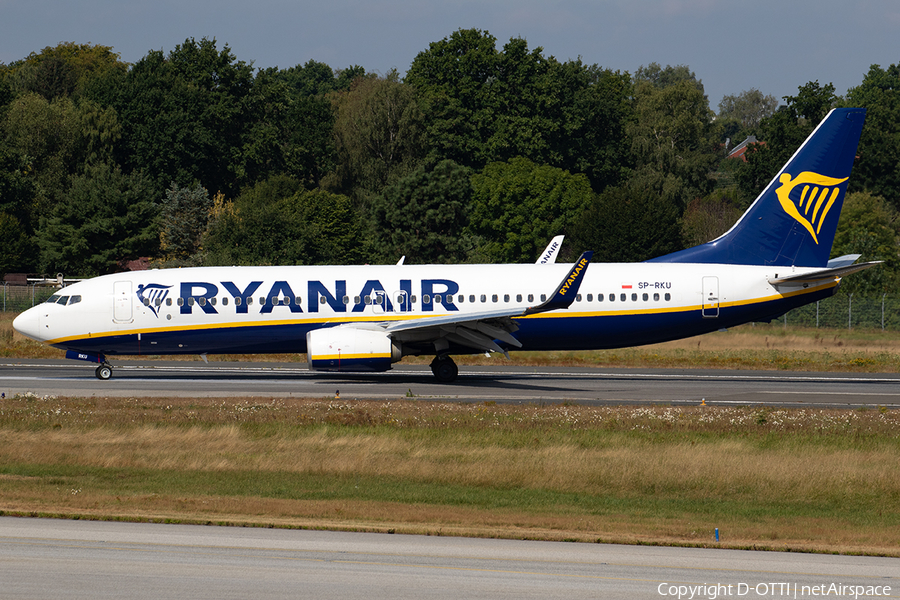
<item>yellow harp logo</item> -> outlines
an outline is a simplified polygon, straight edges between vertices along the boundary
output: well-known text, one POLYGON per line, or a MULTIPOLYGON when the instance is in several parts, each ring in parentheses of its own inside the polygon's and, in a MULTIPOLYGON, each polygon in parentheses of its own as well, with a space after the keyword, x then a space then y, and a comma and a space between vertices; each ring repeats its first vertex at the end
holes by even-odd
POLYGON ((787 173, 783 173, 779 179, 781 185, 775 192, 784 211, 807 229, 812 236, 816 244, 818 244, 817 236, 828 213, 840 193, 839 185, 849 178, 838 179, 821 175, 809 171, 801 173, 795 177, 787 173))

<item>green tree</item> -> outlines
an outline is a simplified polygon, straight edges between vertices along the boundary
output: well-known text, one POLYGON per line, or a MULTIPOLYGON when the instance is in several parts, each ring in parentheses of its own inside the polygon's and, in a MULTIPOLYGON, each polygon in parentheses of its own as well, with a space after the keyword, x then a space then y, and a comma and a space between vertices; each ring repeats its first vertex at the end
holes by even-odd
POLYGON ((282 265, 357 264, 363 257, 362 227, 348 197, 319 190, 311 191, 302 190, 299 183, 284 176, 276 176, 245 191, 232 202, 215 209, 207 234, 203 237, 204 263, 208 265, 282 265))
POLYGON ((720 101, 718 117, 722 119, 734 119, 739 123, 741 128, 748 130, 754 130, 764 118, 772 116, 777 108, 778 102, 774 96, 764 94, 756 88, 751 88, 750 90, 746 90, 737 95, 727 95, 720 101))
POLYGON ((529 51, 526 40, 514 37, 498 52, 495 38, 487 32, 461 29, 417 55, 404 80, 416 89, 425 113, 429 147, 432 157, 449 159, 477 170, 490 162, 503 162, 520 155, 535 162, 586 174, 597 189, 619 182, 628 165, 628 146, 623 143, 625 123, 631 118, 630 105, 631 83, 628 75, 582 64, 580 60, 561 63, 553 57, 544 57, 540 47, 529 51))
POLYGON ((334 112, 329 100, 323 96, 295 95, 276 69, 263 69, 256 74, 252 90, 246 100, 246 130, 241 142, 240 154, 241 158, 236 167, 236 179, 243 185, 249 185, 281 173, 287 174, 303 183, 308 188, 318 187, 325 175, 334 169, 335 161, 334 134, 334 112))
POLYGON ((711 176, 712 168, 718 158, 716 153, 718 136, 702 85, 695 78, 660 77, 639 79, 635 85, 635 120, 628 126, 636 172, 631 176, 661 195, 665 201, 672 202, 680 213, 691 199, 707 195, 716 183, 711 176))
POLYGON ((832 249, 832 255, 861 254, 860 262, 879 260, 884 261, 884 264, 842 279, 841 289, 845 292, 871 296, 879 296, 885 292, 893 293, 900 282, 900 213, 881 197, 868 193, 859 192, 846 195, 832 249))
POLYGON ((337 114, 334 129, 339 166, 338 171, 342 189, 354 191, 358 200, 380 192, 386 186, 394 183, 414 170, 424 155, 424 137, 423 118, 412 88, 398 81, 396 71, 383 78, 358 79, 349 92, 335 96, 337 114))
POLYGON ((0 212, 14 218, 26 234, 33 234, 32 218, 35 194, 34 181, 26 175, 28 164, 22 157, 0 146, 0 212))
POLYGON ((160 249, 169 264, 190 264, 190 259, 199 252, 201 238, 207 227, 209 216, 213 203, 206 190, 198 183, 190 187, 181 187, 173 183, 166 193, 161 205, 160 218, 160 249))
POLYGON ((704 88, 701 80, 698 80, 695 73, 686 65, 670 66, 663 67, 658 63, 652 61, 649 65, 639 67, 634 76, 634 81, 636 85, 641 84, 648 84, 655 88, 660 90, 683 83, 688 83, 694 87, 702 94, 704 94, 704 88))
POLYGON ((312 60, 304 64, 277 71, 277 78, 288 84, 293 93, 299 97, 322 96, 338 91, 348 91, 355 79, 366 76, 365 68, 355 65, 343 70, 335 70, 326 64, 312 60))
POLYGON ((7 273, 30 270, 33 265, 33 244, 19 220, 4 212, 0 212, 0 254, 0 278, 7 273))
POLYGON ((112 47, 106 46, 63 42, 54 47, 46 47, 39 53, 32 53, 16 66, 11 77, 13 89, 19 94, 30 93, 37 93, 49 101, 57 98, 79 96, 98 78, 113 70, 123 73, 127 70, 127 64, 120 61, 120 54, 112 52, 112 47))
POLYGON ((730 229, 739 218, 743 212, 741 200, 735 188, 716 190, 708 196, 694 199, 689 202, 682 219, 682 236, 686 245, 690 247, 706 243, 718 237, 730 229))
POLYGON ((84 174, 74 177, 65 199, 56 206, 49 217, 42 220, 38 233, 41 267, 44 272, 91 276, 113 272, 121 261, 154 255, 158 248, 159 238, 157 219, 159 194, 152 180, 137 173, 126 175, 118 168, 105 164, 98 164, 87 168, 84 174))
POLYGON ((125 78, 117 95, 115 107, 123 126, 123 167, 130 171, 142 169, 162 187, 172 180, 183 187, 199 180, 211 190, 234 194, 242 182, 238 177, 243 170, 241 148, 248 126, 246 103, 253 86, 253 67, 237 59, 226 44, 222 50, 217 50, 215 41, 204 38, 199 42, 189 39, 165 56, 162 51, 152 51, 134 65, 125 78))
POLYGON ((867 108, 866 122, 861 138, 858 153, 859 157, 850 180, 850 189, 856 191, 867 190, 886 199, 896 208, 900 210, 900 62, 885 69, 873 64, 861 84, 848 92, 848 105, 867 108))
POLYGON ((377 248, 382 258, 387 262, 395 261, 401 256, 406 256, 408 262, 422 264, 457 263, 466 261, 468 247, 464 233, 467 223, 467 210, 472 194, 469 170, 448 160, 439 163, 431 170, 422 165, 415 171, 384 190, 383 195, 375 199, 372 213, 377 248))
POLYGON ((23 162, 22 171, 28 174, 35 186, 35 204, 31 212, 37 215, 47 214, 68 185, 69 177, 76 172, 82 143, 81 126, 81 117, 74 103, 69 98, 61 98, 50 102, 38 94, 30 93, 18 97, 8 107, 3 123, 4 142, 7 148, 23 162))
POLYGON ((626 262, 643 261, 682 249, 683 245, 679 225, 679 211, 673 203, 667 201, 657 192, 641 185, 634 179, 621 186, 610 188, 594 198, 577 219, 568 240, 569 248, 593 250, 595 262, 626 262))
POLYGON ((525 158, 517 157, 505 162, 491 163, 471 178, 473 197, 469 215, 470 233, 484 238, 485 242, 481 251, 493 262, 533 262, 552 237, 561 234, 567 234, 590 201, 593 195, 588 179, 582 174, 572 174, 551 166, 540 166, 525 158))

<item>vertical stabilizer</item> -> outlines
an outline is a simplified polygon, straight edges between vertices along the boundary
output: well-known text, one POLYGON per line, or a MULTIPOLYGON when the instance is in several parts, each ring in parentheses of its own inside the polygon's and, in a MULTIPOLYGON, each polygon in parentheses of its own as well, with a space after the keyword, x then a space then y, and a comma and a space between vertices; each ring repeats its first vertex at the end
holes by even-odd
POLYGON ((833 109, 812 133, 738 221, 727 233, 708 243, 654 259, 650 262, 704 263, 823 267, 827 265, 865 117, 865 109, 833 109))

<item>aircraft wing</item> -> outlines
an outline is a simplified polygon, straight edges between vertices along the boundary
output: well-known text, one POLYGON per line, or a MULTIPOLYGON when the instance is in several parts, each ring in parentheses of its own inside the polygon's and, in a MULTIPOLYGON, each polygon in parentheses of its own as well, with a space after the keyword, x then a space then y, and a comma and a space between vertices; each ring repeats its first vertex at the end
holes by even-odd
POLYGON ((474 313, 452 314, 404 320, 385 324, 384 329, 391 337, 404 342, 423 342, 434 341, 437 351, 454 343, 469 347, 479 351, 501 352, 508 357, 508 353, 493 340, 499 340, 517 348, 523 345, 512 335, 518 328, 513 318, 549 311, 568 308, 575 299, 593 253, 588 251, 581 256, 545 302, 534 306, 520 305, 502 309, 474 313))

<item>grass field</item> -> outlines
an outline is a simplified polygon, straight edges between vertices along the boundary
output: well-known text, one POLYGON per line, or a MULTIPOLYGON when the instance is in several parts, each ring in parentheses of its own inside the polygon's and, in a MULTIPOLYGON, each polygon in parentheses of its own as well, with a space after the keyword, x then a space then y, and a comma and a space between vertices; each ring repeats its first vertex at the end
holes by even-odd
POLYGON ((118 518, 524 538, 715 546, 714 529, 720 529, 720 546, 900 555, 900 476, 900 413, 891 410, 845 411, 694 407, 614 408, 437 403, 401 400, 391 402, 273 399, 58 399, 21 395, 0 404, 0 508, 6 514, 56 515, 83 518, 118 518))
MULTIPOLYGON (((41 398, 27 394, 0 400, 0 513, 8 514, 299 527, 562 540, 694 545, 900 555, 900 411, 883 409, 864 411, 778 410, 772 408, 519 406, 434 403, 402 399, 392 402, 355 402, 315 399, 172 399, 41 398)), ((804 330, 774 326, 747 326, 687 340, 635 349, 595 352, 513 354, 513 363, 543 365, 700 367, 897 372, 900 367, 900 340, 896 334, 873 331, 804 330)), ((0 355, 8 357, 61 357, 62 352, 25 340, 11 330, 12 316, 0 316, 0 355)), ((460 357, 459 362, 473 364, 496 359, 460 357)), ((274 360, 303 360, 302 356, 276 356, 274 360)), ((255 357, 225 356, 220 359, 251 360, 255 357)))

